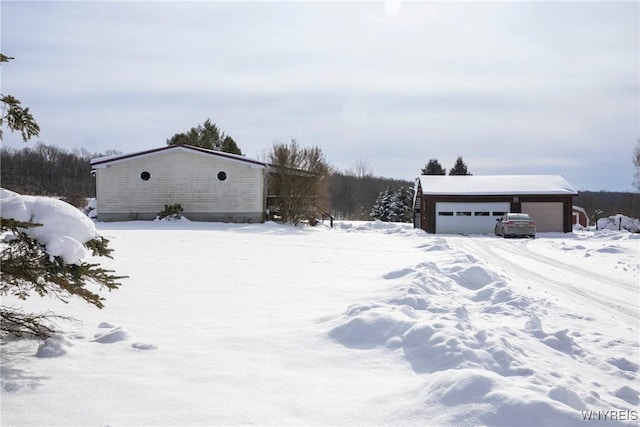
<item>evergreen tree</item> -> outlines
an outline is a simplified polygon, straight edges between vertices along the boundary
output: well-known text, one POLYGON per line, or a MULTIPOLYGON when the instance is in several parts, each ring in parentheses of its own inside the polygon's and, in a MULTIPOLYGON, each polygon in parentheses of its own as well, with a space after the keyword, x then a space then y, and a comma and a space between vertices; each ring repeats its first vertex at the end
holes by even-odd
POLYGON ((190 145, 207 149, 221 151, 241 155, 243 154, 235 141, 229 136, 220 131, 216 124, 207 119, 203 124, 191 128, 187 133, 177 133, 167 140, 166 145, 190 145))
MULTIPOLYGON (((88 289, 87 285, 96 284, 109 290, 117 289, 121 284, 116 281, 124 277, 111 275, 112 271, 103 269, 97 264, 82 263, 78 264, 68 264, 59 256, 52 256, 48 254, 43 244, 29 234, 30 229, 41 226, 41 224, 17 221, 11 218, 0 218, 0 234, 11 236, 0 253, 0 262, 2 266, 2 275, 0 281, 0 295, 13 295, 25 301, 33 293, 42 297, 51 296, 66 302, 71 297, 77 297, 99 308, 103 307, 103 298, 92 290, 88 289)), ((11 334, 15 336, 32 335, 45 339, 55 331, 44 322, 65 318, 52 313, 36 314, 25 313, 17 308, 0 305, 0 330, 3 335, 11 334)), ((100 237, 85 243, 85 247, 91 251, 93 256, 103 256, 111 258, 112 250, 108 248, 108 240, 100 237)))
POLYGON ((468 170, 466 163, 463 160, 461 156, 459 156, 456 161, 453 168, 449 170, 449 175, 472 175, 468 170))
MULTIPOLYGON (((43 243, 30 234, 30 230, 43 225, 8 217, 0 216, 0 234, 4 240, 0 254, 0 263, 2 270, 0 277, 0 296, 12 295, 24 300, 33 293, 43 296, 52 296, 66 302, 69 297, 76 296, 102 309, 103 300, 100 296, 86 287, 87 284, 97 284, 102 288, 115 289, 120 285, 116 281, 121 278, 102 268, 97 264, 81 263, 68 263, 60 256, 54 256, 48 253, 43 243)), ((0 304, 0 336, 11 334, 18 336, 29 334, 45 339, 53 333, 53 329, 43 322, 64 318, 52 313, 36 314, 26 313, 19 309, 0 304)), ((1 106, 0 126, 6 126, 9 130, 21 132, 24 142, 39 134, 40 128, 27 108, 20 107, 20 102, 11 96, 2 95, 0 100, 1 106)), ((100 237, 84 242, 84 247, 90 250, 94 256, 103 256, 110 257, 111 249, 108 248, 106 239, 100 237)), ((0 53, 0 62, 7 62, 10 58, 0 53)), ((60 218, 61 223, 67 223, 67 218, 60 218)), ((69 205, 55 199, 54 203, 69 205)), ((0 128, 0 141, 3 135, 0 128)))
POLYGON ((421 171, 422 175, 446 175, 446 171, 445 170, 442 166, 437 159, 430 159, 429 161, 421 171))
POLYGON ((396 192, 397 206, 397 222, 413 222, 413 197, 414 193, 413 189, 409 188, 402 187, 396 192))
POLYGON ((392 196, 390 187, 380 193, 373 206, 370 215, 374 219, 387 222, 389 219, 389 214, 392 196))
POLYGON ((387 220, 390 222, 401 222, 403 214, 403 204, 401 191, 398 190, 391 193, 391 197, 389 202, 388 209, 387 220))
POLYGON ((210 119, 206 119, 204 123, 193 130, 194 134, 194 138, 196 138, 197 142, 197 146, 204 148, 215 150, 220 150, 222 142, 222 137, 221 133, 216 124, 212 123, 210 119))
POLYGON ((229 136, 227 136, 223 139, 220 150, 222 150, 221 151, 233 154, 242 155, 242 152, 234 140, 234 139, 229 136))
MULTIPOLYGON (((11 95, 0 94, 0 140, 2 140, 2 127, 6 126, 11 132, 18 131, 21 133, 24 142, 26 142, 31 138, 39 135, 40 128, 28 108, 22 108, 20 101, 11 95)), ((0 63, 7 62, 15 58, 6 56, 0 52, 0 63)))
POLYGON ((380 193, 371 210, 370 216, 375 219, 386 222, 411 222, 413 219, 413 191, 402 187, 400 189, 393 191, 389 188, 380 193))

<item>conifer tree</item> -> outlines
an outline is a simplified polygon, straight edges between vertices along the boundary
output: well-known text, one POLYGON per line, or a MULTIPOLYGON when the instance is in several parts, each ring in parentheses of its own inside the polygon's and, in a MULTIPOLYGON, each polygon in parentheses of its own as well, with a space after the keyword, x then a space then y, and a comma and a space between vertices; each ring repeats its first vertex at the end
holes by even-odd
POLYGON ((242 152, 238 146, 233 138, 229 136, 225 136, 220 146, 220 151, 226 152, 228 153, 242 155, 242 152))
POLYGON ((442 166, 437 159, 430 159, 428 163, 423 167, 421 171, 422 175, 446 175, 446 171, 445 170, 442 166))
MULTIPOLYGON (((103 298, 86 286, 90 284, 97 284, 100 288, 115 289, 120 285, 117 280, 124 277, 112 275, 112 271, 101 268, 98 264, 81 263, 66 263, 62 256, 54 256, 48 253, 43 243, 30 234, 30 230, 44 225, 27 221, 20 221, 14 218, 0 216, 0 235, 4 240, 0 245, 0 263, 2 270, 0 277, 0 296, 11 295, 23 300, 34 294, 41 296, 51 296, 66 302, 71 297, 78 297, 99 308, 103 308, 103 298)), ((44 322, 65 318, 49 312, 39 314, 25 313, 21 309, 0 304, 0 336, 11 334, 17 336, 32 335, 45 339, 54 332, 53 327, 44 322)), ((1 105, 0 127, 5 126, 12 131, 20 131, 24 142, 39 134, 40 128, 27 108, 22 108, 19 101, 10 95, 1 95, 0 101, 1 105)), ((110 257, 111 249, 108 248, 108 240, 98 237, 83 243, 84 247, 91 251, 93 255, 110 257)), ((0 53, 0 62, 6 62, 13 59, 0 53)), ((56 199, 55 203, 65 203, 56 199)), ((0 141, 3 135, 0 128, 0 141)))
MULTIPOLYGON (((30 112, 28 108, 22 108, 20 101, 11 95, 0 94, 0 140, 2 140, 2 127, 5 126, 12 132, 17 131, 21 133, 24 142, 35 136, 39 136, 40 128, 30 112)), ((7 62, 15 58, 0 53, 0 63, 7 62)))
POLYGON ((370 215, 373 218, 385 222, 411 222, 413 219, 413 191, 403 187, 394 191, 389 188, 380 193, 372 208, 370 215))
POLYGON ((413 189, 409 189, 402 186, 394 195, 395 202, 396 206, 396 222, 413 222, 413 189))
POLYGON ((167 140, 167 145, 190 145, 207 149, 226 152, 228 153, 242 155, 242 152, 234 140, 219 129, 216 124, 207 119, 203 124, 193 127, 187 133, 177 133, 167 140))
POLYGON ((389 221, 389 214, 392 196, 390 187, 380 193, 373 206, 371 211, 370 216, 375 219, 386 222, 389 221))
POLYGON ((468 170, 466 163, 463 160, 461 156, 459 156, 456 161, 453 168, 449 170, 449 175, 472 175, 468 170))
MULTIPOLYGON (((43 225, 30 222, 17 221, 11 218, 0 218, 0 234, 10 238, 0 253, 0 263, 2 267, 2 275, 0 279, 0 296, 11 295, 24 301, 33 294, 43 297, 48 296, 67 302, 72 297, 77 297, 99 308, 103 307, 103 298, 87 286, 96 283, 100 289, 105 288, 109 290, 117 289, 121 284, 116 281, 125 277, 113 275, 111 270, 106 270, 98 265, 84 262, 77 264, 66 263, 61 256, 49 256, 43 244, 29 234, 29 230, 43 225)), ((56 319, 65 319, 53 313, 33 314, 11 307, 0 305, 0 330, 3 336, 9 334, 16 336, 31 335, 44 339, 51 335, 54 331, 48 323, 56 319)), ((108 248, 108 240, 101 237, 86 242, 85 246, 95 256, 111 257, 112 250, 108 248)))

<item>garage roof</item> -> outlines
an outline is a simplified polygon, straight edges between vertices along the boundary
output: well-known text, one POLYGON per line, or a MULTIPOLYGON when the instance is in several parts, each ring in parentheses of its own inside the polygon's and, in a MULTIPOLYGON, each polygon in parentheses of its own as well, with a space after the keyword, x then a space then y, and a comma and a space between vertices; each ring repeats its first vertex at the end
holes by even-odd
POLYGON ((440 175, 421 175, 419 179, 423 195, 577 195, 577 192, 562 175, 487 175, 483 176, 467 175, 444 176, 440 175))

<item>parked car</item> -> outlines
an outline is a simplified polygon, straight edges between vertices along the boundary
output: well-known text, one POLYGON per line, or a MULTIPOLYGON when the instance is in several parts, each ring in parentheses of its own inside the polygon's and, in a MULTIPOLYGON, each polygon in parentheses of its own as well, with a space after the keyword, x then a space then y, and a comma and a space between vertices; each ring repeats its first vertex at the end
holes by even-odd
POLYGON ((528 213, 507 213, 496 220, 495 231, 496 236, 500 235, 506 238, 517 236, 535 238, 536 231, 536 227, 535 223, 528 213))

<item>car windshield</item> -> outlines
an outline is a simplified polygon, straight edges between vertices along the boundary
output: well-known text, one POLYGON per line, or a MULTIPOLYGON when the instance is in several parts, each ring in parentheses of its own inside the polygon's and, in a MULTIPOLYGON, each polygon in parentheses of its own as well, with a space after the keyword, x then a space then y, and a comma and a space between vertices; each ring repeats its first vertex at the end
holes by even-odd
POLYGON ((530 221, 531 219, 529 215, 527 214, 517 213, 519 214, 508 214, 508 220, 525 221, 530 221))

